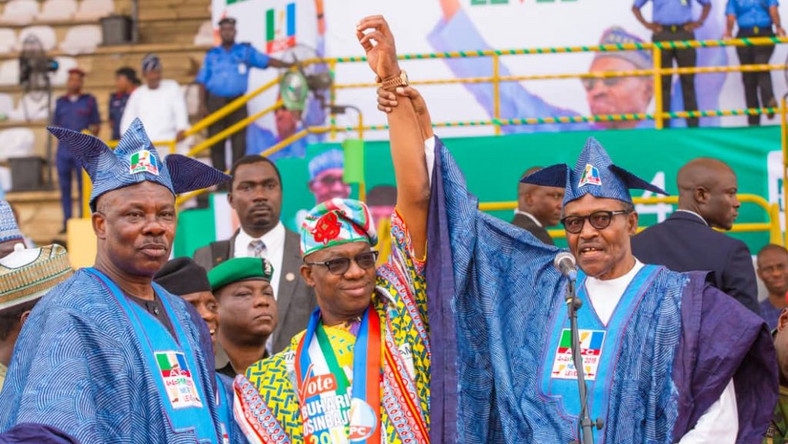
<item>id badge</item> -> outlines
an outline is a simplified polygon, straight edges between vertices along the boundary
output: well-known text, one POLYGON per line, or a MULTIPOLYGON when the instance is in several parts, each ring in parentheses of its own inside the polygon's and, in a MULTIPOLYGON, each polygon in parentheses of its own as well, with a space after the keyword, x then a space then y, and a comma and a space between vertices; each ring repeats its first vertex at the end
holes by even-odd
POLYGON ((243 63, 239 63, 238 67, 238 71, 239 75, 246 75, 247 71, 247 66, 243 63))

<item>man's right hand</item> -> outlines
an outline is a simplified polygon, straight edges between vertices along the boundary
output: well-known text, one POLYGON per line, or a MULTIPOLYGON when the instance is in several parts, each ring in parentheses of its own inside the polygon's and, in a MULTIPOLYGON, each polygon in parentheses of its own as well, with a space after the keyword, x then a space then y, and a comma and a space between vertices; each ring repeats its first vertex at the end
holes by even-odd
POLYGON ((651 22, 646 24, 646 27, 650 30, 654 32, 661 32, 663 31, 663 27, 659 24, 657 23, 651 22))
POLYGON ((389 26, 383 16, 377 15, 366 17, 361 20, 357 26, 356 34, 359 41, 366 53, 367 59, 370 67, 381 80, 384 80, 399 75, 401 71, 398 64, 394 38, 389 26))

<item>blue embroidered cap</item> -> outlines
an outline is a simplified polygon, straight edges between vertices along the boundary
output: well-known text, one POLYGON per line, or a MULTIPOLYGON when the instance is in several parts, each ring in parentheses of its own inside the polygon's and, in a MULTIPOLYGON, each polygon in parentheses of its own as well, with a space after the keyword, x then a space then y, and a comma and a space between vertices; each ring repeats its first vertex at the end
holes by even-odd
MULTIPOLYGON (((606 57, 616 57, 628 61, 633 64, 639 69, 649 69, 653 67, 653 64, 651 52, 646 50, 626 50, 622 51, 609 51, 597 52, 594 59, 606 57)), ((618 26, 614 26, 605 30, 600 39, 600 45, 611 45, 630 44, 645 43, 642 39, 618 26)))
POLYGON ((96 137, 67 129, 55 127, 47 128, 77 158, 90 177, 93 184, 89 207, 94 211, 97 198, 104 193, 145 181, 157 183, 167 188, 175 195, 204 188, 230 180, 229 176, 192 158, 176 154, 168 155, 163 163, 148 137, 140 120, 136 118, 129 128, 122 136, 117 147, 114 151, 96 137))
POLYGON ((521 182, 537 185, 566 188, 563 205, 589 194, 599 198, 609 198, 631 203, 633 202, 628 189, 642 189, 665 195, 666 192, 629 172, 613 164, 608 154, 595 138, 590 137, 582 151, 573 170, 566 164, 559 164, 547 167, 533 173, 523 178, 521 182))
POLYGON ((344 151, 337 149, 331 149, 316 156, 309 162, 308 167, 310 180, 314 180, 319 174, 329 169, 340 168, 344 168, 344 151))
POLYGON ((21 241, 23 236, 19 228, 12 209, 9 203, 4 200, 0 200, 0 242, 4 242, 17 239, 21 241))

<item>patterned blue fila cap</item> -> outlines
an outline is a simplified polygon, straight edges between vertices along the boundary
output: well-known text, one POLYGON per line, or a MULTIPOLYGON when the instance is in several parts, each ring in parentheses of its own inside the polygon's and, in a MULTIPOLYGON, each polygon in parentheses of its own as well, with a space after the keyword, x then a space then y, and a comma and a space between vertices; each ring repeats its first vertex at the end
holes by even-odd
POLYGON ((608 154, 595 138, 589 137, 579 157, 573 170, 566 164, 559 164, 547 167, 533 173, 523 178, 520 182, 537 185, 565 188, 564 205, 589 194, 599 198, 610 198, 633 204, 629 189, 640 189, 666 195, 665 191, 645 181, 631 173, 613 164, 608 154))
POLYGON ((90 201, 90 207, 94 212, 97 198, 107 192, 146 181, 157 183, 167 188, 175 195, 204 188, 227 181, 231 177, 194 159, 182 155, 170 154, 163 163, 148 137, 140 120, 136 118, 129 128, 122 136, 117 147, 114 151, 102 141, 94 136, 58 127, 48 127, 49 131, 76 157, 90 177, 93 185, 90 201))

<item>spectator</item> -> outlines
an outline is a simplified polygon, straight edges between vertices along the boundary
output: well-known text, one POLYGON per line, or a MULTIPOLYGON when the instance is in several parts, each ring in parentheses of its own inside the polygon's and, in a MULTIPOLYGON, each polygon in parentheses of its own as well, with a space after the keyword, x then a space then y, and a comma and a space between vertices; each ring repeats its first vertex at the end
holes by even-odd
POLYGON ((21 243, 18 247, 13 252, 0 258, 0 391, 2 388, 7 370, 10 364, 15 344, 24 324, 38 300, 54 286, 70 277, 73 273, 66 250, 57 244, 34 249, 25 249, 21 243))
POLYGON ((269 350, 276 353, 288 346, 291 338, 306 327, 310 315, 316 305, 313 290, 300 279, 301 256, 298 234, 285 228, 280 219, 283 194, 280 174, 274 163, 266 158, 254 155, 241 158, 234 165, 231 172, 232 178, 228 200, 240 219, 240 228, 230 239, 214 242, 207 246, 199 249, 194 254, 194 261, 208 270, 232 258, 263 257, 271 263, 274 271, 270 282, 277 302, 279 318, 278 326, 271 336, 269 350))
POLYGON ((185 132, 189 127, 185 98, 178 83, 174 80, 162 79, 162 72, 163 68, 159 57, 154 54, 148 54, 142 61, 142 74, 146 84, 136 89, 129 98, 121 120, 120 130, 123 134, 137 117, 141 120, 148 135, 153 142, 182 141, 185 137, 185 132))
MULTIPOLYGON (((711 0, 695 0, 703 6, 699 20, 692 20, 692 0, 652 0, 653 12, 651 23, 644 19, 640 9, 650 0, 635 0, 632 10, 638 21, 653 32, 652 40, 656 42, 680 40, 696 40, 694 31, 703 25, 711 10, 711 0)), ((672 68, 674 59, 679 67, 696 67, 697 53, 693 47, 683 49, 662 49, 662 68, 672 68)), ((698 110, 694 80, 694 74, 681 74, 680 79, 685 111, 694 111, 698 110)), ((663 75, 662 84, 663 110, 670 111, 672 75, 663 75)), ((687 126, 692 127, 697 127, 699 121, 698 117, 687 118, 687 126)), ((670 125, 670 120, 666 118, 665 123, 666 127, 670 125)))
POLYGON ((211 338, 211 342, 215 346, 216 337, 215 337, 218 326, 218 304, 212 293, 205 269, 195 263, 192 259, 185 257, 180 257, 168 261, 164 266, 154 277, 155 282, 171 293, 179 296, 192 305, 206 325, 211 338))
MULTIPOLYGON (((236 20, 226 16, 219 21, 219 32, 222 44, 208 51, 205 57, 204 63, 197 76, 196 80, 200 87, 201 113, 205 115, 215 112, 247 93, 250 67, 261 68, 289 68, 291 64, 261 53, 248 43, 236 43, 236 20)), ((208 127, 209 138, 247 117, 247 110, 245 105, 208 127)), ((232 164, 246 154, 246 133, 245 129, 235 133, 230 139, 232 146, 232 164)), ((211 159, 214 167, 223 171, 226 169, 225 152, 225 141, 223 140, 211 146, 211 159)))
POLYGON ((250 365, 269 356, 265 344, 277 325, 277 316, 276 301, 271 283, 272 276, 274 271, 272 265, 265 258, 233 258, 216 266, 208 274, 208 278, 219 305, 219 316, 221 320, 218 331, 216 349, 216 371, 233 379, 237 374, 243 374, 250 365))
POLYGON ((786 294, 788 291, 788 252, 784 247, 773 244, 765 245, 758 253, 757 258, 757 274, 763 282, 768 291, 768 297, 760 303, 761 315, 766 321, 770 329, 776 328, 778 318, 782 310, 788 306, 786 299, 786 294))
MULTIPOLYGON (((93 95, 83 93, 82 89, 84 84, 85 72, 77 67, 68 71, 67 90, 66 94, 57 99, 52 124, 56 126, 76 131, 82 131, 87 130, 94 135, 98 134, 101 120, 99 114, 97 101, 93 95)), ((76 175, 80 207, 80 216, 82 212, 82 171, 74 156, 58 142, 56 158, 56 164, 61 195, 61 203, 64 218, 61 233, 65 233, 67 220, 72 217, 72 174, 76 175)))
MULTIPOLYGON (((560 222, 563 197, 565 192, 564 188, 535 185, 521 182, 518 185, 518 207, 515 211, 515 216, 511 223, 530 232, 538 239, 546 244, 554 245, 554 242, 545 228, 556 226, 560 222)), ((533 167, 524 172, 521 179, 541 169, 540 167, 533 167)))
MULTIPOLYGON (((744 0, 728 0, 725 12, 727 19, 726 31, 723 38, 731 39, 734 23, 738 23, 739 31, 736 38, 771 37, 776 33, 771 29, 774 25, 778 37, 783 37, 787 34, 781 26, 777 0, 764 0, 760 1, 744 0)), ((754 108, 767 107, 774 108, 778 106, 772 87, 771 71, 767 70, 756 72, 742 72, 746 104, 747 108, 754 108), (758 97, 758 91, 761 98, 760 103, 758 97)), ((774 45, 753 46, 745 45, 736 47, 736 51, 740 61, 741 65, 768 64, 774 49, 774 45)), ((748 123, 752 126, 760 125, 760 114, 748 116, 748 123)), ((773 118, 774 114, 769 112, 768 117, 773 118)))
POLYGON ((131 93, 139 86, 140 82, 137 78, 136 73, 131 67, 123 67, 115 71, 115 77, 116 91, 110 94, 108 105, 109 124, 112 130, 112 140, 119 140, 121 136, 120 130, 120 126, 124 110, 131 93))
POLYGON ((677 180, 679 191, 678 210, 663 222, 648 228, 632 239, 633 254, 644 263, 663 265, 674 271, 711 271, 712 284, 756 313, 760 313, 757 297, 757 283, 749 249, 743 242, 713 230, 713 227, 730 230, 738 214, 740 203, 737 198, 737 179, 733 170, 723 162, 709 158, 698 158, 689 162, 679 170, 677 180))

